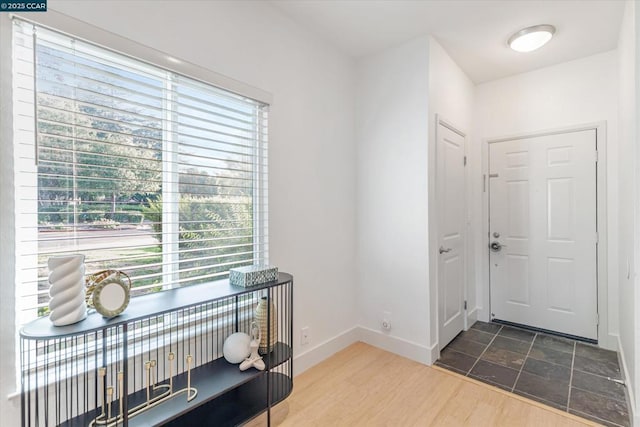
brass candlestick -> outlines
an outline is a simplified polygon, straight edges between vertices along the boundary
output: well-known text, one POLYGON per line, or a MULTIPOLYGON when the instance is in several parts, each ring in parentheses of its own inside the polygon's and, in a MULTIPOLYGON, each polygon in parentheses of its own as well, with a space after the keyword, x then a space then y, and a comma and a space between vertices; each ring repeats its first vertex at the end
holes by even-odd
POLYGON ((191 367, 192 357, 191 355, 187 355, 186 359, 187 367, 187 401, 190 401, 195 395, 192 397, 189 396, 191 388, 191 367))
MULTIPOLYGON (((168 353, 169 367, 169 384, 157 384, 157 375, 154 370, 158 365, 157 360, 151 360, 144 363, 144 371, 145 381, 146 401, 132 408, 129 408, 127 412, 129 419, 158 405, 182 393, 186 393, 188 402, 192 401, 196 397, 198 392, 196 388, 191 387, 191 371, 194 360, 192 355, 186 355, 186 362, 187 386, 174 393, 173 388, 173 378, 174 374, 173 363, 176 356, 173 352, 168 353)), ((124 372, 121 371, 117 373, 117 386, 119 402, 119 413, 112 417, 112 402, 114 395, 114 387, 110 386, 106 387, 106 396, 102 391, 106 385, 106 368, 102 367, 98 369, 98 376, 102 398, 102 406, 101 415, 92 420, 88 427, 115 427, 124 420, 124 381, 124 372)))
POLYGON ((104 418, 105 412, 105 406, 106 404, 103 392, 105 384, 104 384, 106 373, 106 368, 104 367, 100 367, 99 369, 98 367, 99 385, 99 395, 102 396, 101 414, 104 418))
POLYGON ((108 408, 107 415, 107 420, 108 422, 111 418, 111 407, 113 394, 114 390, 112 386, 108 386, 110 387, 107 387, 107 404, 108 408))
POLYGON ((148 360, 144 365, 146 374, 145 377, 145 384, 147 401, 147 405, 151 404, 150 403, 150 372, 151 364, 148 360))
POLYGON ((156 371, 155 369, 157 365, 157 361, 154 359, 149 362, 151 370, 150 371, 151 377, 150 375, 151 381, 151 383, 152 391, 153 389, 155 392, 157 380, 156 382, 156 371))
POLYGON ((124 374, 121 370, 117 375, 118 385, 119 408, 119 416, 122 417, 124 416, 123 406, 124 398, 124 374))
POLYGON ((173 371, 172 367, 173 365, 173 361, 175 357, 175 354, 171 351, 168 356, 169 364, 169 390, 171 395, 173 392, 173 371))

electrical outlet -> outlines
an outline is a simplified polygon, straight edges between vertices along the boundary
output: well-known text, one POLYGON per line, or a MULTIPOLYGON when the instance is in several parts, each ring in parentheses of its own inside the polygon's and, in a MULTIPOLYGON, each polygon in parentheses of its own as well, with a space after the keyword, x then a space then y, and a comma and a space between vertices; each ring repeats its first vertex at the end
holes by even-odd
POLYGON ((309 327, 302 327, 300 333, 300 343, 302 346, 307 345, 310 343, 310 332, 309 327))
POLYGON ((387 331, 391 329, 391 312, 387 311, 383 311, 381 325, 383 329, 387 331))

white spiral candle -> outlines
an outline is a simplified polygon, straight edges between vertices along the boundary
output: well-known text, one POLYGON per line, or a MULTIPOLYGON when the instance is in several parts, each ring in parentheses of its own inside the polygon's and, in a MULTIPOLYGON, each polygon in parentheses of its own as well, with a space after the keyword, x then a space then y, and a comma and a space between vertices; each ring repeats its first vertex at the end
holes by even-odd
POLYGON ((87 315, 87 310, 85 298, 84 267, 84 255, 71 255, 65 256, 52 257, 48 259, 50 291, 49 291, 51 299, 49 304, 50 314, 49 318, 55 326, 62 326, 72 324, 84 319, 87 315))

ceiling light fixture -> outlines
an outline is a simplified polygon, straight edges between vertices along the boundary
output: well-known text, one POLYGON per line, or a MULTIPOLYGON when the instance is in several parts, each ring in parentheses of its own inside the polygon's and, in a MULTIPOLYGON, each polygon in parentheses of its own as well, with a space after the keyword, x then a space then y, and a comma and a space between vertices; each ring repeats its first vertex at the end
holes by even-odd
POLYGON ((556 30, 554 26, 546 24, 538 25, 525 28, 512 35, 508 40, 508 45, 514 50, 518 52, 531 52, 541 47, 549 41, 555 33, 556 30))

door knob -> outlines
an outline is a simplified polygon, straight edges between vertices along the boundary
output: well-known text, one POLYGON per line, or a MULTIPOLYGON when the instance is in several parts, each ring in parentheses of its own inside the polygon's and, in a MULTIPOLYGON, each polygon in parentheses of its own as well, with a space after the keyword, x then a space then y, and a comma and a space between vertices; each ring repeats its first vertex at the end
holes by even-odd
POLYGON ((494 252, 498 252, 504 247, 506 247, 506 245, 502 245, 500 242, 496 241, 495 241, 489 244, 490 249, 494 252))
POLYGON ((451 251, 453 249, 449 248, 446 248, 446 249, 442 246, 440 246, 439 251, 440 254, 445 253, 447 253, 451 251))

